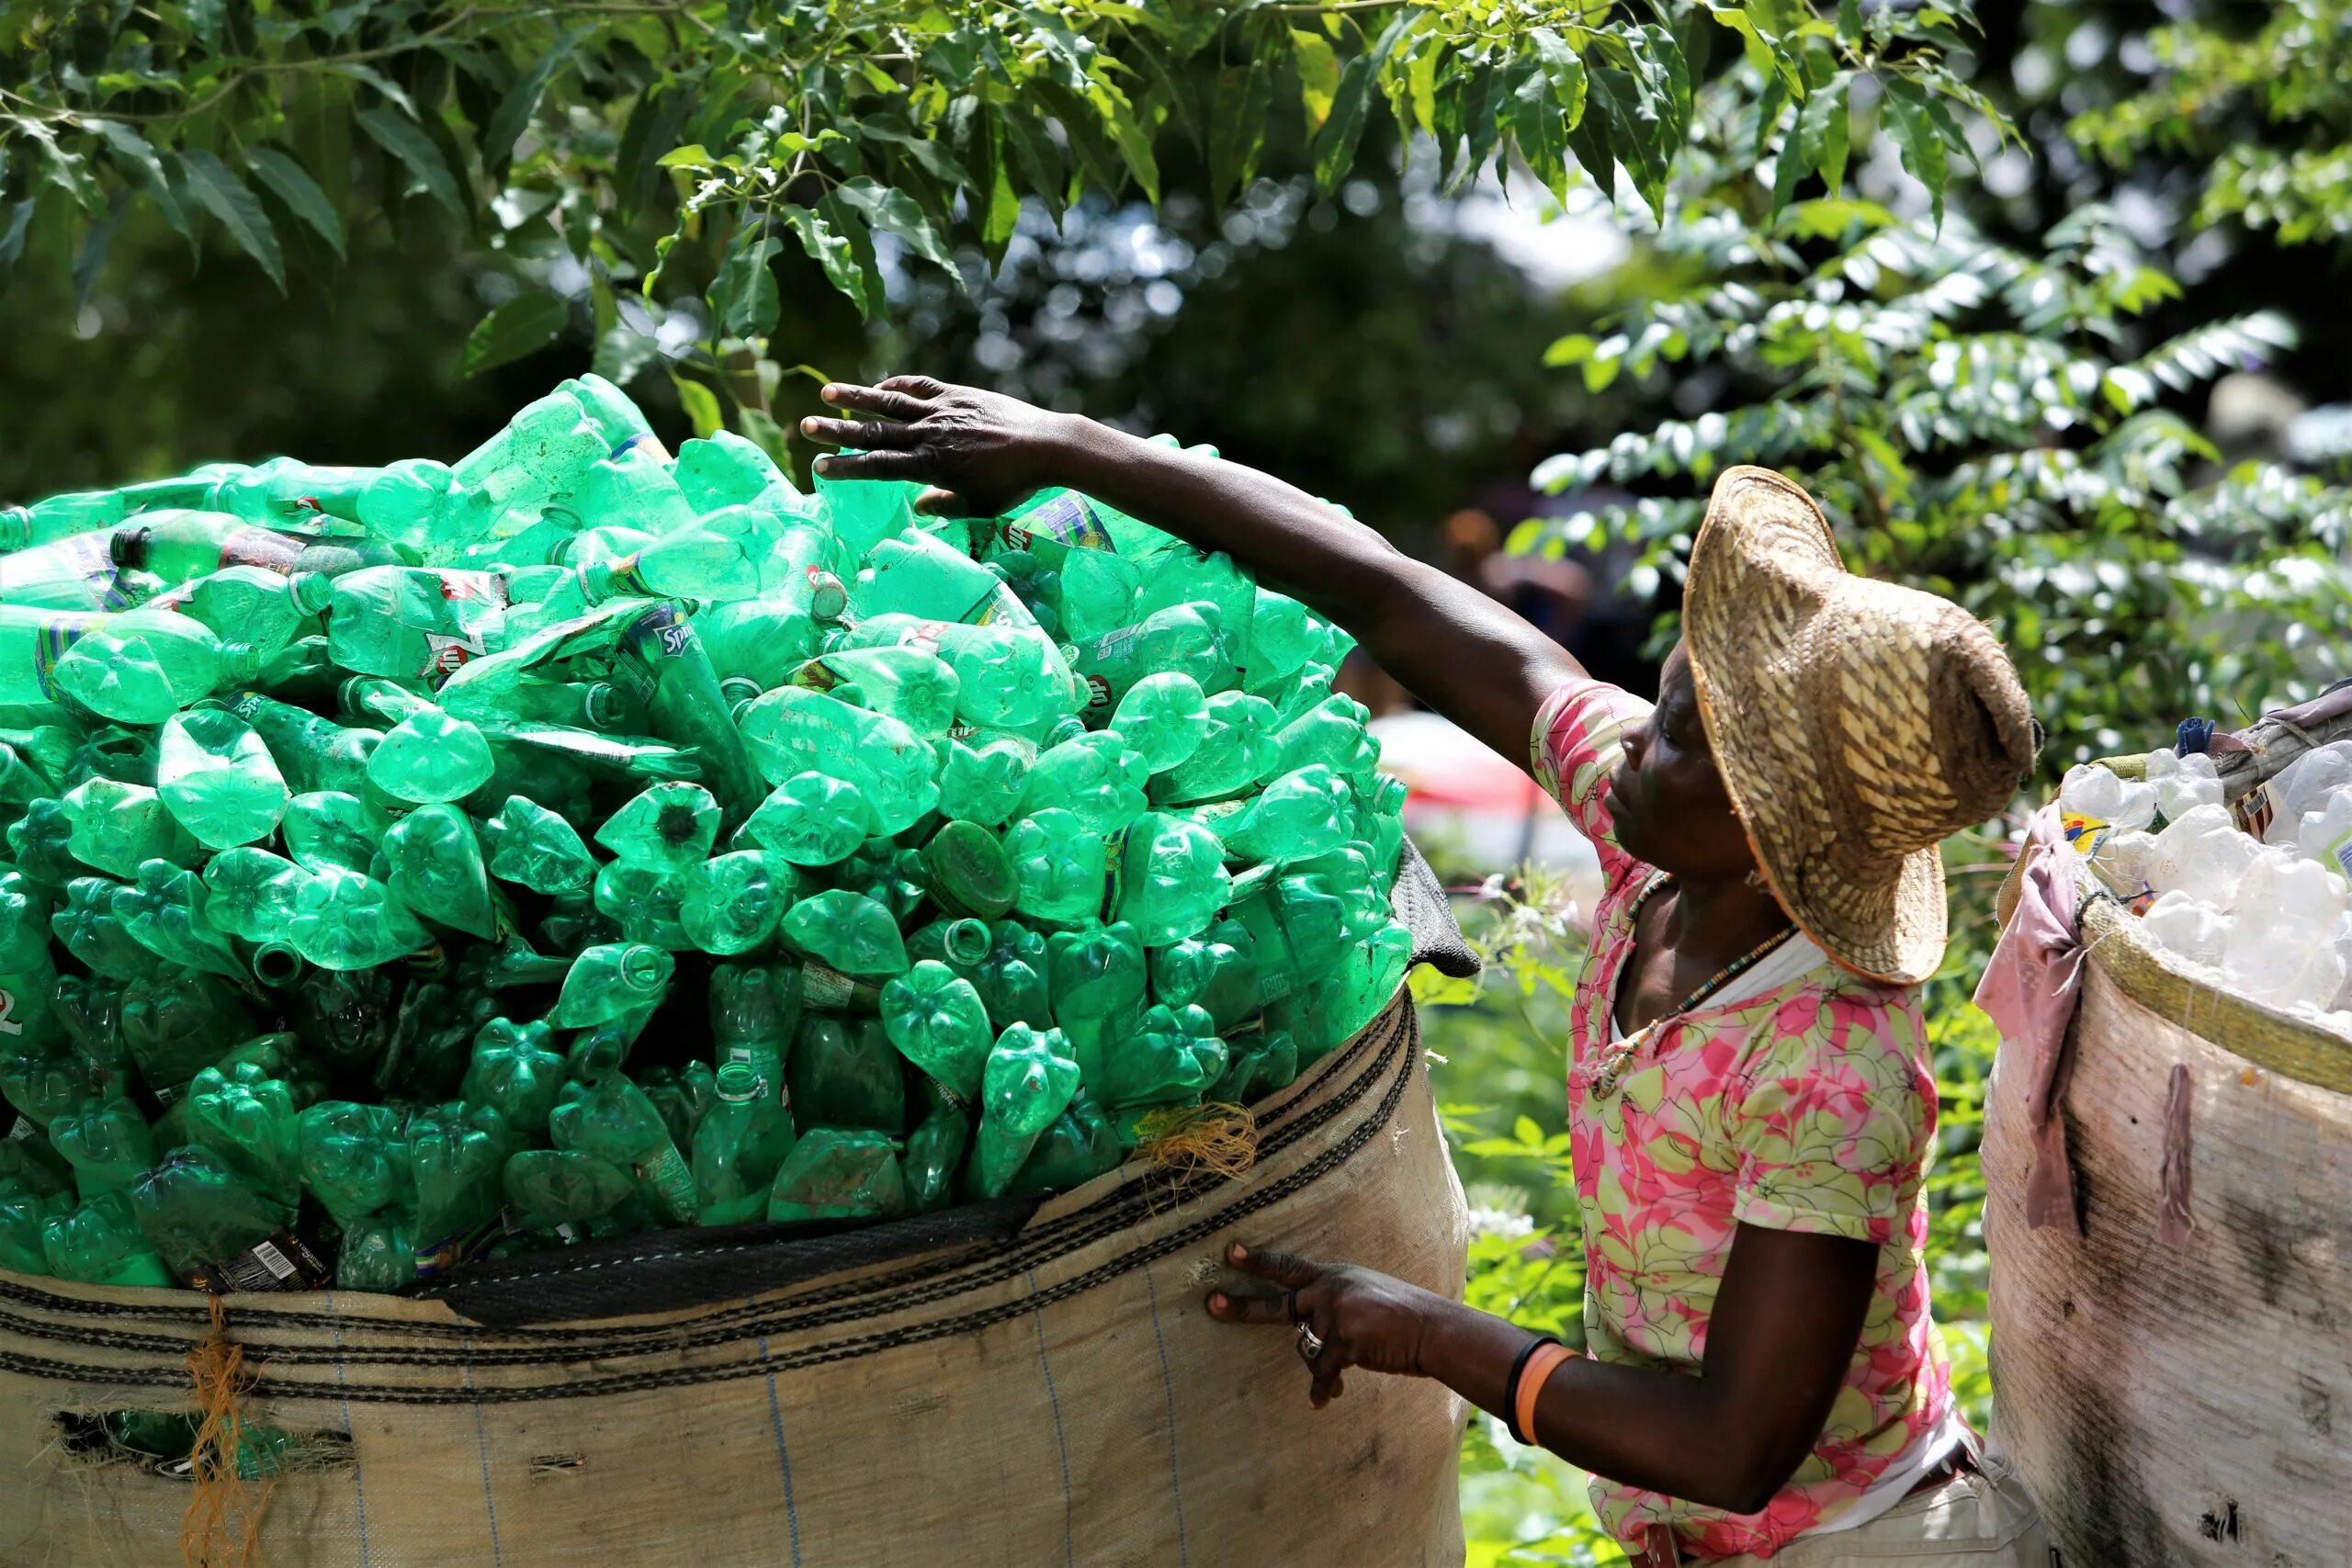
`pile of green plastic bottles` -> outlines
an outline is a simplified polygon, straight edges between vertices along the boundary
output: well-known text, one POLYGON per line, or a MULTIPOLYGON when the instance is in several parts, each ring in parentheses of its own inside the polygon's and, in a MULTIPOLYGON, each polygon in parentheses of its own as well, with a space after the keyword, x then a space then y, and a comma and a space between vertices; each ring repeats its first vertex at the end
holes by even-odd
POLYGON ((593 377, 564 383, 462 461, 328 469, 277 459, 0 512, 0 1092, 17 1115, 0 1145, 0 1268, 103 1283, 394 1288, 462 1260, 671 1225, 885 1217, 1080 1183, 1121 1162, 1155 1111, 1261 1098, 1361 1028, 1394 996, 1410 949, 1389 908, 1404 786, 1380 774, 1363 707, 1329 688, 1348 639, 1233 564, 1075 493, 1053 492, 986 523, 919 518, 907 484, 822 481, 805 496, 754 444, 722 433, 668 453, 620 390, 593 377))

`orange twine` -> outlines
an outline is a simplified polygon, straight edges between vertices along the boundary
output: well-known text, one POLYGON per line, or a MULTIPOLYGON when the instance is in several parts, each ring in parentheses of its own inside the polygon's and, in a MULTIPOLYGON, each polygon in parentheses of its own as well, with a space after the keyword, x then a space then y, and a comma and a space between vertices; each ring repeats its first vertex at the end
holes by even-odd
POLYGON ((243 1367, 243 1348, 228 1340, 222 1300, 217 1294, 209 1298, 211 1327, 209 1337, 188 1354, 187 1362, 202 1417, 191 1457, 195 1493, 184 1517, 181 1545, 185 1568, 246 1568, 255 1555, 263 1513, 269 1497, 270 1482, 251 1487, 239 1471, 239 1457, 243 1446, 243 1396, 252 1376, 243 1367))
POLYGON ((1214 1102, 1192 1107, 1171 1107, 1146 1114, 1136 1124, 1138 1156, 1184 1175, 1204 1170, 1231 1179, 1250 1169, 1257 1154, 1259 1133, 1254 1114, 1243 1105, 1214 1102))

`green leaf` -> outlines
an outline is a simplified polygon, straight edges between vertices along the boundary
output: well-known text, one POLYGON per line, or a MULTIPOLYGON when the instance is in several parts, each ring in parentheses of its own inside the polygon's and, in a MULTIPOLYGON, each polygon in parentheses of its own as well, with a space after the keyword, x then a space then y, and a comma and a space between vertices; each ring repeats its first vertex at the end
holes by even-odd
POLYGON ((461 355, 459 374, 468 378, 485 370, 521 358, 554 344, 570 321, 569 306, 562 299, 549 293, 534 289, 502 304, 480 321, 469 333, 461 355))
POLYGON ((345 62, 331 67, 337 73, 367 85, 399 107, 413 119, 418 117, 417 107, 407 92, 369 65, 345 62))
POLYGON ((800 205, 786 205, 780 209, 786 222, 798 239, 807 254, 819 263, 830 283, 857 305, 862 317, 865 315, 867 280, 857 261, 851 240, 835 230, 826 218, 800 205))
POLYGON ((1370 53, 1357 55, 1348 62, 1327 116, 1312 144, 1316 184, 1318 194, 1329 197, 1353 161, 1356 147, 1363 127, 1367 104, 1377 69, 1370 53))
POLYGON ((1551 28, 1539 27, 1529 35, 1537 67, 1516 86, 1510 107, 1513 138, 1534 175, 1546 187, 1566 199, 1568 134, 1583 118, 1589 90, 1584 64, 1566 40, 1551 28))
POLYGON ((87 303, 88 297, 102 268, 114 231, 119 227, 129 193, 119 191, 106 214, 93 224, 74 263, 71 275, 74 287, 73 310, 77 319, 87 303))
POLYGON ((654 166, 661 168, 705 169, 718 166, 718 159, 698 142, 676 148, 654 160, 654 166))
POLYGON ((688 417, 697 438, 707 438, 725 427, 719 401, 715 392, 701 383, 680 375, 673 368, 671 374, 683 410, 688 417))
POLYGON ((388 153, 405 164, 426 192, 455 214, 463 219, 467 212, 456 181, 439 151, 419 125, 381 107, 362 111, 356 118, 362 130, 388 153))
POLYGON ((1243 64, 1219 70, 1212 103, 1207 155, 1212 199, 1220 206, 1247 188, 1253 178, 1264 142, 1272 86, 1271 71, 1243 64))
POLYGON ((1935 228, 1940 231, 1948 172, 1945 144, 1933 120, 1922 105, 1900 93, 1900 84, 1892 86, 1884 101, 1894 118, 1894 129, 1901 151, 1903 166, 1928 189, 1935 228))
POLYGON ((211 213, 283 292, 285 288, 283 263, 278 241, 259 199, 214 153, 199 151, 178 154, 179 165, 188 188, 206 209, 211 213))
POLYGON ((32 198, 25 198, 14 204, 10 210, 5 228, 0 228, 0 269, 11 268, 21 254, 28 224, 36 204, 32 198))
POLYGON ((615 325, 600 335, 592 360, 592 371, 618 386, 626 386, 660 355, 656 340, 625 325, 615 325))
POLYGON ((577 28, 558 40, 503 97, 483 130, 479 150, 482 164, 494 179, 502 176, 511 163, 514 149, 527 126, 548 85, 586 32, 577 28))
POLYGON ((917 254, 944 270, 960 284, 963 278, 937 233, 913 199, 902 190, 882 186, 869 177, 862 176, 842 183, 831 195, 864 215, 872 226, 897 236, 917 254))
POLYGON ((1310 135, 1319 131, 1330 113, 1341 82, 1341 69, 1337 54, 1327 39, 1304 29, 1291 29, 1290 36, 1294 48, 1294 63, 1301 83, 1302 104, 1310 135))
POLYGON ((1087 96, 1102 115, 1103 127, 1125 167, 1150 203, 1156 207, 1159 199, 1159 177, 1150 133, 1137 118, 1131 103, 1116 85, 1103 78, 1091 82, 1087 96))
POLYGON ((1021 112, 1002 116, 1001 120, 1012 163, 1019 168, 1022 185, 1044 200, 1057 223, 1063 211, 1062 193, 1067 183, 1060 152, 1038 126, 1021 112))
POLYGON ((131 125, 113 120, 98 120, 93 128, 108 144, 116 164, 153 197, 171 226, 185 238, 193 238, 191 220, 178 198, 159 155, 147 139, 131 125))
POLYGON ((254 177, 274 193, 294 214, 322 236, 340 257, 345 254, 345 237, 340 217, 320 187, 295 159, 277 148, 258 147, 246 150, 243 159, 254 177))
POLYGON ((709 290, 710 299, 724 330, 733 335, 764 335, 774 331, 781 312, 777 288, 770 263, 780 247, 763 225, 753 220, 741 228, 709 290))
POLYGON ((1589 358, 1595 346, 1595 340, 1587 333, 1573 333, 1557 339, 1545 351, 1543 361, 1545 366, 1555 367, 1581 363, 1589 358))
POLYGON ((941 141, 915 134, 895 117, 876 115, 848 127, 861 139, 875 140, 904 149, 916 164, 933 178, 951 187, 962 187, 974 184, 969 174, 941 141))
POLYGON ((1820 172, 1833 197, 1840 196, 1849 151, 1849 140, 1850 73, 1839 73, 1827 85, 1815 91, 1804 103, 1794 131, 1808 165, 1820 172))

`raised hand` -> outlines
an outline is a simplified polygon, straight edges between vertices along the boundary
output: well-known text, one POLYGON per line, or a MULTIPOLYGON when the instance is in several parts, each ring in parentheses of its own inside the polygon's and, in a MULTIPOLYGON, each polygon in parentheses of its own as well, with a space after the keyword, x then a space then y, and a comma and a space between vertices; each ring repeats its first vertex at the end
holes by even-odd
POLYGON ((1283 1326, 1300 1335, 1300 1348, 1312 1378, 1310 1400, 1317 1409, 1344 1393, 1343 1372, 1349 1367, 1404 1375, 1428 1375, 1422 1360, 1424 1347, 1442 1316, 1461 1310, 1446 1299, 1379 1272, 1349 1265, 1322 1265, 1285 1254, 1253 1251, 1238 1243, 1227 1248, 1230 1266, 1282 1288, 1280 1294, 1242 1297, 1220 1292, 1208 1296, 1210 1314, 1225 1322, 1283 1326))
POLYGON ((869 420, 809 416, 799 426, 807 436, 854 449, 817 458, 816 470, 827 479, 909 479, 930 487, 915 504, 918 511, 937 516, 995 516, 1060 478, 1088 422, 1040 409, 1008 396, 917 376, 898 376, 872 387, 831 382, 820 395, 831 405, 876 416, 869 420))

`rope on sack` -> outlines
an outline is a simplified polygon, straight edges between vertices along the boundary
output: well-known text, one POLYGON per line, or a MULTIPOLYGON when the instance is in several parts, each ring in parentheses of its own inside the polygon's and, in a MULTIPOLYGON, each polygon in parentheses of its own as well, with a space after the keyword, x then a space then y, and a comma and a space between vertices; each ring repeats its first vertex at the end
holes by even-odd
POLYGON ((1206 1171, 1230 1179, 1250 1170, 1257 1158, 1260 1134, 1255 1115, 1245 1106, 1226 1102, 1213 1102, 1193 1106, 1172 1106, 1146 1114, 1136 1123, 1138 1156, 1184 1176, 1206 1171))
POLYGON ((190 1461, 195 1492, 184 1517, 180 1546, 185 1568, 247 1568, 256 1551, 261 1523, 273 1482, 266 1479, 254 1487, 240 1472, 239 1460, 244 1445, 243 1397, 254 1375, 244 1367, 244 1348, 229 1340, 221 1297, 209 1297, 210 1332, 186 1358, 202 1416, 190 1461))

